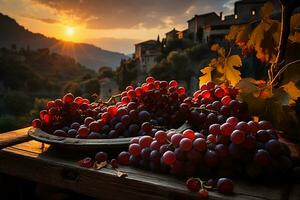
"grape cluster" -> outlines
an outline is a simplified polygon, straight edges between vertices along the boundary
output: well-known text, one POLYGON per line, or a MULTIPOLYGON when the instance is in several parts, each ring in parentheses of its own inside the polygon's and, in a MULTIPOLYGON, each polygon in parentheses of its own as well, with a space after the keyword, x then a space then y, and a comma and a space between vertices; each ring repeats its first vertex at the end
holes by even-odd
POLYGON ((180 133, 173 131, 166 132, 160 130, 155 133, 154 137, 148 136, 144 136, 132 139, 128 151, 130 155, 129 160, 129 164, 154 171, 161 172, 167 172, 175 175, 188 177, 197 175, 228 176, 235 174, 246 174, 250 177, 255 178, 265 175, 276 176, 288 172, 292 166, 289 149, 285 144, 279 142, 275 131, 270 123, 266 121, 255 122, 251 121, 247 122, 243 121, 239 121, 237 117, 230 117, 222 124, 215 123, 209 126, 206 134, 204 134, 188 129, 180 133))
POLYGON ((47 109, 40 112, 40 119, 35 119, 31 122, 33 127, 40 128, 47 132, 58 136, 95 139, 101 139, 123 137, 129 137, 147 135, 153 135, 155 131, 155 127, 178 127, 187 119, 179 111, 180 105, 186 97, 185 90, 183 87, 179 87, 177 82, 173 80, 169 82, 156 80, 152 77, 148 77, 145 83, 138 87, 128 86, 120 95, 121 99, 113 105, 105 105, 94 102, 91 103, 86 99, 79 97, 74 98, 72 94, 68 93, 63 98, 48 102, 47 109))
POLYGON ((180 106, 180 110, 182 111, 182 115, 185 115, 190 125, 192 125, 194 130, 201 132, 206 131, 211 124, 218 123, 224 123, 228 117, 233 116, 237 117, 238 119, 242 119, 247 120, 249 117, 247 106, 246 104, 237 100, 236 97, 238 93, 238 89, 231 87, 215 85, 216 84, 212 82, 208 82, 207 84, 202 85, 200 89, 193 94, 193 97, 187 97, 184 101, 180 106))

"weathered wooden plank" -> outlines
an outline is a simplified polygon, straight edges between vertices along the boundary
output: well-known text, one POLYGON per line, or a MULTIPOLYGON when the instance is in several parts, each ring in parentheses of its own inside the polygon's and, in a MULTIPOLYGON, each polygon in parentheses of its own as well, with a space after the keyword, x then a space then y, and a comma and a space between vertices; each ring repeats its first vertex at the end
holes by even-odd
POLYGON ((27 134, 27 132, 30 128, 31 127, 26 127, 28 128, 25 128, 0 134, 0 149, 1 149, 20 143, 25 142, 30 140, 30 139, 27 134))
MULTIPOLYGON (((41 143, 34 141, 23 143, 5 149, 0 152, 0 163, 6 163, 0 165, 0 171, 9 174, 22 177, 31 180, 57 186, 96 197, 107 197, 107 199, 120 199, 120 197, 124 197, 132 199, 182 199, 195 198, 195 194, 188 192, 185 186, 184 181, 167 175, 158 174, 142 170, 129 167, 121 167, 120 170, 128 173, 129 177, 122 179, 115 176, 115 172, 111 169, 103 169, 99 171, 78 167, 76 161, 82 158, 86 153, 77 153, 72 154, 62 151, 57 151, 49 149, 45 151, 48 147, 47 144, 43 150, 41 143)), ((278 200, 282 198, 287 186, 273 185, 260 185, 256 183, 248 183, 236 180, 235 183, 235 195, 227 196, 222 195, 216 192, 210 192, 210 197, 217 200, 222 199, 251 199, 255 200, 270 199, 278 200)))

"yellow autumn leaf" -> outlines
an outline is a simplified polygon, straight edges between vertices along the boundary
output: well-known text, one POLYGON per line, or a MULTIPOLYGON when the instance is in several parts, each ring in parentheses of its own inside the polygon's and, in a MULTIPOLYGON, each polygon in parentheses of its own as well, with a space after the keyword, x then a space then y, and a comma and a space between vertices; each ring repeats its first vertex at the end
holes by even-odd
POLYGON ((294 14, 291 18, 291 24, 290 22, 291 26, 291 32, 293 33, 298 26, 299 29, 300 25, 300 13, 296 13, 298 14, 294 14))
POLYGON ((281 86, 286 93, 290 96, 289 104, 291 104, 295 102, 296 99, 300 97, 300 91, 296 86, 294 82, 290 81, 290 82, 286 84, 281 86))
POLYGON ((218 54, 222 57, 225 57, 225 51, 226 53, 225 48, 221 47, 222 48, 219 48, 218 52, 217 50, 218 54))
POLYGON ((232 25, 230 28, 229 32, 228 33, 225 37, 226 40, 233 42, 235 42, 238 34, 240 30, 240 26, 238 25, 232 25))
POLYGON ((211 51, 217 51, 221 48, 219 44, 213 44, 211 47, 211 51))
POLYGON ((200 88, 203 84, 205 84, 210 81, 211 81, 212 77, 211 79, 211 73, 214 69, 213 67, 209 66, 206 67, 200 70, 203 75, 199 77, 199 84, 200 88))
POLYGON ((260 13, 261 11, 261 15, 264 19, 265 18, 269 17, 272 13, 274 8, 273 9, 273 5, 272 3, 268 1, 269 2, 265 3, 263 7, 262 6, 260 13))
POLYGON ((289 36, 289 40, 290 40, 294 43, 300 43, 300 32, 295 32, 293 35, 289 36))
POLYGON ((246 24, 244 25, 240 25, 239 31, 238 31, 235 42, 237 43, 244 42, 246 43, 249 39, 251 31, 251 26, 250 24, 246 24))
POLYGON ((243 64, 242 63, 240 56, 236 55, 233 55, 229 57, 225 60, 224 67, 224 76, 227 81, 233 86, 235 86, 241 79, 241 72, 233 67, 239 67, 243 64))
POLYGON ((216 69, 219 73, 224 74, 225 71, 223 66, 220 64, 219 63, 216 67, 216 69))

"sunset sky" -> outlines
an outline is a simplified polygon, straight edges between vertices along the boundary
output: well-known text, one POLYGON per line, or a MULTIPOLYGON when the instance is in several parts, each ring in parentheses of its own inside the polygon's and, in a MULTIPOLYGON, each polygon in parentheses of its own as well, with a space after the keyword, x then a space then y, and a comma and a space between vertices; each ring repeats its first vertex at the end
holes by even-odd
POLYGON ((41 33, 47 36, 70 41, 91 43, 104 49, 122 52, 127 54, 134 52, 134 43, 149 39, 156 39, 157 35, 164 37, 164 34, 174 27, 179 30, 183 29, 187 27, 186 21, 195 15, 214 11, 218 13, 222 11, 226 14, 233 12, 233 5, 236 0, 0 0, 0 12, 16 19, 18 23, 24 26, 31 31, 41 33))

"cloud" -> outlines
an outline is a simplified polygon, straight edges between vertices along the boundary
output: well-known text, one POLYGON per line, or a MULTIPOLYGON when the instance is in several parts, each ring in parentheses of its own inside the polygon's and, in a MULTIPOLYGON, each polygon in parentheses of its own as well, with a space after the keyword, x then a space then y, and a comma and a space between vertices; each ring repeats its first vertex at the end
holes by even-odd
POLYGON ((22 16, 30 19, 32 19, 37 20, 42 22, 51 24, 60 23, 60 21, 56 19, 48 18, 42 18, 30 16, 24 16, 26 15, 22 16))
POLYGON ((230 5, 233 0, 219 0, 217 1, 205 0, 140 0, 71 0, 33 0, 36 2, 44 5, 57 11, 61 14, 74 17, 74 19, 79 20, 76 22, 85 24, 88 29, 124 29, 140 27, 149 29, 150 28, 164 28, 173 26, 184 23, 191 17, 198 14, 215 11, 217 12, 224 11, 226 14, 226 11, 230 10, 230 5))

